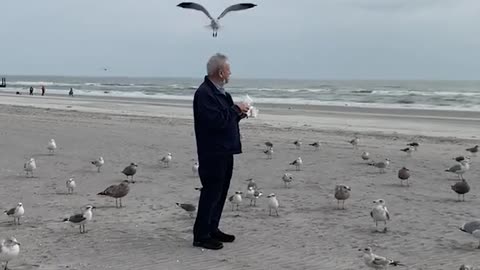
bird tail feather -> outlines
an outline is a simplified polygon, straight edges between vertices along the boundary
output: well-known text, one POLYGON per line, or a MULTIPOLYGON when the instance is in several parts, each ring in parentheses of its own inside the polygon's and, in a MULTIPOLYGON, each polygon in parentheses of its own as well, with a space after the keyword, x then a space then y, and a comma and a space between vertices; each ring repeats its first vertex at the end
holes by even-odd
POLYGON ((398 261, 393 261, 389 264, 395 266, 405 266, 405 264, 403 264, 398 261))

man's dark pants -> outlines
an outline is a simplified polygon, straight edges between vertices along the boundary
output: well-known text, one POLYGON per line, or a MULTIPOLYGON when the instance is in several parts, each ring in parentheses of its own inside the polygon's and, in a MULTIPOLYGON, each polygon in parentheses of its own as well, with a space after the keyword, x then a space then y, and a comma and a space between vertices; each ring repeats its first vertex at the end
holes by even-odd
POLYGON ((200 198, 198 206, 197 216, 194 227, 194 241, 201 241, 204 239, 209 238, 211 234, 217 232, 220 220, 228 192, 232 175, 234 159, 233 155, 217 155, 219 156, 199 157, 199 175, 202 186, 200 198))

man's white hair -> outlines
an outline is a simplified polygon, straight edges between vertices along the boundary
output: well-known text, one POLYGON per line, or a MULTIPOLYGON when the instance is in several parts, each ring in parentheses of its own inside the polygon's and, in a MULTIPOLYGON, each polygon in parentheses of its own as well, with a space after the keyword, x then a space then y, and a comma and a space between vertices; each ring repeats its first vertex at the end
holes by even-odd
POLYGON ((207 64, 207 74, 210 76, 215 74, 218 73, 220 69, 222 69, 228 58, 226 55, 219 53, 214 54, 209 60, 207 64))

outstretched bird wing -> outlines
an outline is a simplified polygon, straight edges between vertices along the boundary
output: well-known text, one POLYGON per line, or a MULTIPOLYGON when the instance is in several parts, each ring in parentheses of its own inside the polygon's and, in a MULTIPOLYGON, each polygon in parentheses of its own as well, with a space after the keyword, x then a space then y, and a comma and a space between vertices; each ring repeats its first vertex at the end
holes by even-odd
POLYGON ((179 7, 190 9, 198 10, 203 12, 206 16, 212 20, 214 20, 207 10, 201 5, 193 2, 183 2, 177 5, 179 7))
POLYGON ((238 11, 252 8, 256 6, 256 4, 248 3, 242 3, 238 4, 232 5, 226 8, 217 19, 219 20, 220 19, 225 16, 228 12, 234 11, 238 11))

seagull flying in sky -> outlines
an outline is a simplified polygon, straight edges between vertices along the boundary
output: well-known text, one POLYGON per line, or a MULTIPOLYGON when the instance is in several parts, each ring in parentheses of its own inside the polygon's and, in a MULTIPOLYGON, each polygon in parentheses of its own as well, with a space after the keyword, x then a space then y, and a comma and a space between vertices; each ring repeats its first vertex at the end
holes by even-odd
POLYGON ((213 37, 217 37, 217 33, 220 27, 219 20, 223 17, 228 13, 232 11, 237 11, 244 10, 252 8, 256 6, 256 4, 248 3, 241 3, 232 5, 228 7, 215 19, 210 15, 206 8, 205 9, 202 5, 192 2, 183 2, 179 4, 176 6, 184 8, 197 10, 203 12, 211 21, 209 26, 207 26, 213 30, 213 37))

